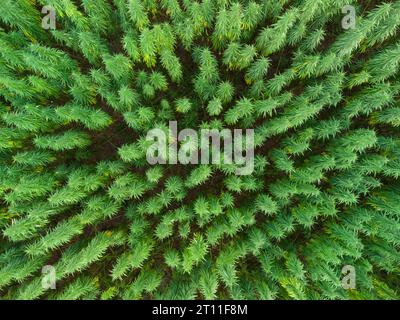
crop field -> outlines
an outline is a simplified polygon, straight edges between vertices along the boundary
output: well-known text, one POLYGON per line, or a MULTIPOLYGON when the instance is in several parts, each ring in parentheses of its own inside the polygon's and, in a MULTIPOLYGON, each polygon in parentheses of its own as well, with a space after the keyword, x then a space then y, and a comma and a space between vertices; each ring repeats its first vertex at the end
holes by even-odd
POLYGON ((400 300, 400 1, 348 0, 0 0, 0 300, 354 300, 400 300))

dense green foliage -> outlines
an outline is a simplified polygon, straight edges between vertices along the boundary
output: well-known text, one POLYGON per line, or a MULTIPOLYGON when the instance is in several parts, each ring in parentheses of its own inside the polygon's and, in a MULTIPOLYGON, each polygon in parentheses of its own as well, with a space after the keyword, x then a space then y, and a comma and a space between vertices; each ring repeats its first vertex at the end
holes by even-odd
POLYGON ((0 15, 0 296, 4 299, 396 299, 400 298, 400 32, 400 1, 299 0, 1 0, 0 15), (255 169, 252 175, 237 176, 234 165, 149 165, 146 160, 146 132, 155 127, 167 128, 169 120, 177 120, 179 128, 255 128, 255 169), (43 30, 41 8, 47 4, 56 8, 57 30, 43 30), (352 4, 357 10, 356 28, 344 30, 341 25, 343 6, 352 4), (357 289, 342 289, 342 266, 355 266, 357 289), (42 266, 53 265, 56 272, 57 286, 55 290, 42 287, 42 266))

